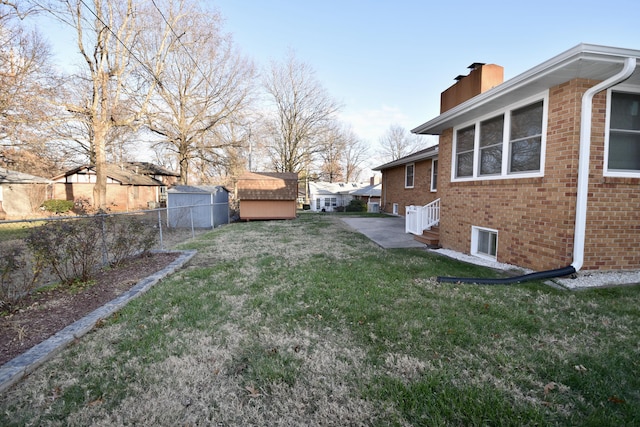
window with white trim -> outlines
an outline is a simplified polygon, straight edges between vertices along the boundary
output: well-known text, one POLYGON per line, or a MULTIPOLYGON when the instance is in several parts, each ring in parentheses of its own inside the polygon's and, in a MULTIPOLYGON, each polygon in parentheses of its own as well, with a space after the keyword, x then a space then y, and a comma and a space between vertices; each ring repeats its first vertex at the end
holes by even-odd
POLYGON ((333 197, 328 197, 324 199, 324 204, 325 208, 335 208, 337 205, 337 198, 333 197))
POLYGON ((472 228, 471 251, 472 255, 495 260, 497 257, 498 235, 498 231, 474 226, 472 228))
POLYGON ((640 176, 640 93, 610 91, 608 99, 608 114, 607 118, 608 126, 605 163, 605 174, 615 176, 622 176, 635 177, 640 176))
POLYGON ((546 128, 546 94, 522 102, 490 116, 486 116, 471 124, 466 124, 454 129, 454 155, 452 159, 452 180, 492 179, 510 177, 524 177, 539 176, 543 175, 544 147, 546 128))
POLYGON ((432 160, 431 179, 431 184, 430 188, 431 192, 436 192, 437 190, 438 165, 438 159, 434 159, 432 160))
POLYGON ((504 127, 504 115, 500 115, 480 123, 479 148, 479 168, 478 175, 493 175, 500 174, 502 169, 502 155, 504 127))
POLYGON ((407 164, 405 168, 405 188, 413 188, 414 186, 414 177, 415 165, 413 164, 407 164))
POLYGON ((456 178, 467 177, 473 176, 473 168, 475 132, 475 125, 458 130, 456 134, 457 135, 456 142, 456 178))

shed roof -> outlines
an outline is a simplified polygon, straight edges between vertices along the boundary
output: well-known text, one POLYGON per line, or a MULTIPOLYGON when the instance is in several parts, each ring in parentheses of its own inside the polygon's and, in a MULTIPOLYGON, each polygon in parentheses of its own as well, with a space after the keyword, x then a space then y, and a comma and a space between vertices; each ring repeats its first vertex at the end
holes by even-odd
POLYGON ((31 184, 36 183, 43 184, 47 184, 52 182, 51 180, 41 177, 32 175, 25 173, 9 170, 4 168, 0 168, 0 184, 31 184))
POLYGON ((239 177, 237 185, 238 199, 241 200, 296 200, 298 193, 298 173, 254 172, 248 172, 239 177))

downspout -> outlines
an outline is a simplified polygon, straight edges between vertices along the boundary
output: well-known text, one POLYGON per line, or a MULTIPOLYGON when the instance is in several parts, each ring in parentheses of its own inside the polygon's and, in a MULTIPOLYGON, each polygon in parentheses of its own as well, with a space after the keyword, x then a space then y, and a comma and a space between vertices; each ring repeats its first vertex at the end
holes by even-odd
POLYGON ((578 175, 574 237, 573 261, 571 265, 577 272, 582 268, 584 260, 584 250, 586 234, 587 200, 588 202, 588 186, 591 140, 592 112, 592 101, 596 93, 609 88, 625 80, 631 76, 636 68, 636 57, 627 57, 623 67, 619 73, 596 85, 588 89, 584 94, 582 98, 581 120, 580 131, 580 145, 578 171, 578 175))
POLYGON ((588 186, 591 140, 592 114, 592 105, 593 97, 598 93, 622 82, 630 77, 636 69, 637 59, 629 56, 625 61, 622 70, 615 75, 590 88, 583 94, 582 101, 580 129, 580 139, 576 206, 576 211, 574 231, 574 239, 573 262, 569 266, 553 270, 542 271, 520 276, 498 279, 437 277, 437 282, 456 283, 499 284, 510 284, 528 281, 567 276, 575 273, 582 268, 584 260, 584 249, 586 233, 586 219, 588 195, 588 186))

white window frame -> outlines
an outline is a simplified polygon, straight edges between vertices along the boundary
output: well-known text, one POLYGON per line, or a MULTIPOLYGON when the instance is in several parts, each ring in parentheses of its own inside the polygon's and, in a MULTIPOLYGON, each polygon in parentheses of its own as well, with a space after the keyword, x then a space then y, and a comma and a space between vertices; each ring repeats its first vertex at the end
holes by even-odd
POLYGON ((438 171, 437 173, 438 165, 438 158, 433 158, 432 161, 431 174, 430 191, 433 192, 437 192, 437 178, 439 175, 438 171), (436 179, 434 182, 434 170, 436 179), (434 184, 435 181, 435 186, 434 184))
POLYGON ((472 226, 471 243, 471 248, 470 253, 474 256, 485 259, 494 261, 497 260, 498 249, 499 245, 499 235, 498 230, 482 227, 472 226), (484 232, 496 235, 495 252, 495 256, 478 251, 478 246, 480 238, 480 233, 484 232))
POLYGON ((525 99, 501 109, 461 124, 453 128, 453 138, 451 163, 451 182, 456 182, 503 179, 516 179, 538 177, 544 176, 546 149, 547 126, 548 118, 549 90, 525 99), (511 156, 510 131, 511 121, 511 112, 518 109, 541 101, 543 105, 542 128, 540 156, 540 167, 538 171, 522 172, 509 172, 509 163, 511 156), (502 166, 500 174, 484 175, 479 175, 480 149, 480 123, 487 120, 495 118, 500 115, 504 115, 504 126, 502 152, 502 166), (473 158, 472 176, 456 177, 457 166, 457 131, 471 126, 475 126, 473 158))
POLYGON ((393 203, 392 207, 392 211, 393 215, 398 215, 399 213, 399 207, 398 203, 393 203))
POLYGON ((414 188, 415 184, 415 163, 410 163, 405 165, 405 180, 404 178, 405 184, 405 188, 414 188), (408 172, 410 166, 412 170, 411 181, 411 185, 408 185, 407 180, 408 182, 408 172))
POLYGON ((640 178, 640 170, 636 171, 630 170, 609 170, 609 150, 610 128, 612 101, 612 92, 623 92, 640 95, 640 87, 629 85, 622 85, 618 85, 607 90, 606 110, 605 127, 605 146, 604 153, 603 176, 633 178, 640 178))

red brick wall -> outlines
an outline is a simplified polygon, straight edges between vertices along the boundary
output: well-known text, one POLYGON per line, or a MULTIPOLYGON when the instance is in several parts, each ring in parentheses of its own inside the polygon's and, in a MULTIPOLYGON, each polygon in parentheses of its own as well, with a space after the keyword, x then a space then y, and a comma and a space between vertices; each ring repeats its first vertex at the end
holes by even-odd
MULTIPOLYGON (((107 207, 112 211, 128 211, 144 209, 148 208, 148 202, 153 201, 157 202, 157 195, 158 187, 146 186, 128 186, 116 184, 107 184, 107 207)), ((86 198, 93 204, 93 189, 95 184, 91 183, 56 183, 54 186, 54 198, 58 199, 75 200, 82 198, 86 198)))
POLYGON ((393 213, 393 203, 398 203, 398 215, 405 215, 405 206, 416 205, 424 205, 438 198, 438 192, 431 192, 431 177, 432 159, 415 162, 414 173, 414 188, 405 188, 405 165, 392 168, 383 171, 381 208, 387 213, 393 213))
POLYGON ((607 177, 603 175, 604 168, 606 99, 605 93, 601 93, 594 99, 593 116, 588 208, 587 215, 587 228, 583 269, 621 270, 626 269, 640 269, 640 178, 627 178, 607 177))
MULTIPOLYGON (((498 230, 498 261, 538 270, 542 270, 566 266, 572 262, 579 141, 581 98, 583 92, 597 82, 581 80, 573 80, 551 89, 549 93, 548 122, 546 149, 545 175, 541 178, 515 179, 451 183, 452 130, 448 129, 440 137, 439 157, 440 181, 439 189, 442 197, 440 238, 441 246, 465 253, 470 253, 471 226, 479 226, 498 230)), ((592 147, 587 230, 584 269, 640 269, 640 179, 615 179, 603 177, 604 143, 606 96, 604 92, 597 95, 594 101, 592 147)))

